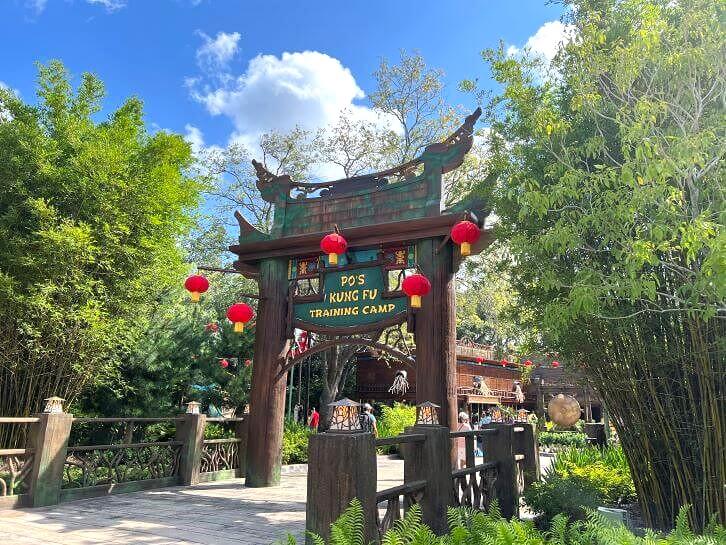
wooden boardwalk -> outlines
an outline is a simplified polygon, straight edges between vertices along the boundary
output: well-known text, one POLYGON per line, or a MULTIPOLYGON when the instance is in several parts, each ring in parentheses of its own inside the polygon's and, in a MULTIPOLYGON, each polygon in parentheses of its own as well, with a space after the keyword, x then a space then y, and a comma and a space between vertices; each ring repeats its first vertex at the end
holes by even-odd
MULTIPOLYGON (((179 545, 192 544, 226 545, 237 544, 254 545, 275 543, 290 533, 298 537, 298 543, 302 543, 305 516, 306 472, 283 474, 279 488, 245 488, 243 480, 230 480, 185 487, 173 487, 70 502, 47 508, 0 510, 0 539, 3 545, 84 545, 117 544, 179 545)), ((378 490, 402 484, 403 461, 378 457, 378 490)))

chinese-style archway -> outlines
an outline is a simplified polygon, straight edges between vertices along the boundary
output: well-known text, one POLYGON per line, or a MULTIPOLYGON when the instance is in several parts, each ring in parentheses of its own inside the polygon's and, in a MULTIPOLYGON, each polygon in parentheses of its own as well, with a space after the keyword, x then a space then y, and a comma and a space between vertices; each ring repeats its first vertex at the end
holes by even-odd
MULTIPOLYGON (((452 425, 456 422, 455 274, 461 259, 461 251, 451 239, 452 226, 464 220, 480 226, 487 211, 475 202, 463 202, 447 209, 442 201, 442 175, 459 167, 472 144, 474 124, 481 113, 478 109, 447 140, 427 146, 419 157, 401 166, 374 174, 321 183, 296 183, 287 175, 275 176, 253 161, 258 177, 257 186, 264 200, 274 205, 274 223, 270 234, 257 231, 239 213, 235 215, 240 225, 239 244, 229 247, 238 256, 234 268, 259 282, 259 299, 250 408, 246 482, 248 486, 269 486, 279 481, 287 368, 297 356, 292 349, 295 328, 326 335, 327 346, 348 342, 357 335, 355 343, 397 352, 374 337, 386 328, 405 324, 416 340, 417 402, 429 401, 442 406, 441 424, 452 425), (407 274, 421 272, 432 286, 419 308, 413 308, 401 285, 407 274), (321 254, 321 240, 335 229, 344 237, 347 247, 334 237, 326 241, 326 251, 337 257, 321 254)), ((491 242, 486 231, 469 251, 475 254, 491 242)))

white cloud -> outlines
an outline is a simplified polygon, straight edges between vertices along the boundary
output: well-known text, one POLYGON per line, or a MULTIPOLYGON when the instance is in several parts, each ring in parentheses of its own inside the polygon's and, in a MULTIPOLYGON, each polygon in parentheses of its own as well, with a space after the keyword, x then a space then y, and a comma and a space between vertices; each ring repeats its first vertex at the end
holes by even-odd
POLYGON ((45 9, 48 0, 26 0, 25 7, 34 11, 36 15, 40 15, 45 9))
POLYGON ((108 12, 113 12, 123 8, 126 6, 126 0, 86 0, 87 3, 92 4, 98 4, 104 6, 108 12))
POLYGON ((218 32, 214 39, 199 30, 198 35, 202 37, 204 43, 197 49, 196 56, 198 65, 203 69, 208 71, 221 70, 227 67, 228 63, 238 51, 238 45, 241 35, 237 32, 232 33, 218 32))
POLYGON ((186 132, 184 138, 190 145, 194 154, 198 155, 200 151, 204 150, 205 144, 202 131, 197 127, 190 124, 185 124, 185 130, 186 132))
POLYGON ((224 83, 216 87, 207 85, 200 91, 197 87, 200 81, 192 80, 192 96, 204 105, 211 115, 226 115, 232 120, 237 137, 254 137, 270 130, 289 131, 297 125, 310 130, 325 126, 335 121, 341 110, 348 108, 357 116, 369 118, 376 117, 369 109, 352 103, 366 96, 349 70, 343 66, 339 60, 317 51, 285 52, 280 58, 273 55, 258 55, 249 62, 246 72, 236 77, 229 75, 224 83))
MULTIPOLYGON (((12 121, 13 117, 4 105, 2 101, 0 101, 0 122, 12 121)), ((6 90, 10 92, 19 98, 21 93, 18 90, 11 87, 4 82, 0 80, 0 89, 6 90)))
POLYGON ((550 63, 555 56, 561 45, 565 44, 573 38, 574 28, 572 25, 566 25, 559 21, 550 21, 545 23, 539 28, 535 34, 529 37, 523 48, 521 48, 511 45, 507 50, 508 56, 514 56, 522 53, 523 49, 528 50, 534 55, 543 58, 550 63))

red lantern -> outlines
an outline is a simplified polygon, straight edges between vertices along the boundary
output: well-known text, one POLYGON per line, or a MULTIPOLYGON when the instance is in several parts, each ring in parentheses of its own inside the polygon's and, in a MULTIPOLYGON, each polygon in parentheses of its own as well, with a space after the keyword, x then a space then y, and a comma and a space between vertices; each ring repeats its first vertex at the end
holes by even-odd
POLYGON ((476 361, 478 364, 482 364, 484 360, 484 358, 480 356, 478 356, 477 358, 476 356, 476 361))
POLYGON ((229 362, 227 359, 223 358, 220 361, 220 366, 225 369, 229 367, 229 362))
POLYGON ((346 239, 337 233, 330 233, 323 238, 320 244, 321 250, 329 256, 329 265, 338 265, 338 255, 346 253, 347 247, 347 243, 346 239))
POLYGON ((451 237, 454 242, 460 246, 461 256, 469 256, 471 252, 471 244, 475 243, 479 239, 481 231, 477 225, 470 221, 460 221, 453 226, 451 230, 451 237))
POLYGON ((526 360, 524 363, 525 366, 527 367, 531 367, 533 363, 531 360, 526 360))
POLYGON ((502 367, 506 367, 508 362, 507 361, 506 359, 502 359, 501 362, 500 361, 502 367))
POLYGON ((552 362, 552 367, 554 368, 558 368, 560 366, 560 362, 559 362, 555 360, 555 361, 552 362))
POLYGON ((250 359, 246 359, 244 363, 245 366, 248 367, 252 364, 252 360, 250 359))
POLYGON ((431 290, 431 285, 428 279, 423 275, 418 273, 405 277, 402 283, 402 288, 405 294, 409 296, 412 308, 421 308, 421 297, 427 294, 431 290))
POLYGON ((244 331, 244 324, 250 321, 254 314, 252 307, 244 303, 235 303, 228 308, 227 317, 234 325, 234 332, 240 333, 244 331))
POLYGON ((208 290, 209 286, 208 280, 203 275, 191 275, 185 280, 184 286, 190 293, 192 302, 198 302, 200 299, 200 295, 208 290))

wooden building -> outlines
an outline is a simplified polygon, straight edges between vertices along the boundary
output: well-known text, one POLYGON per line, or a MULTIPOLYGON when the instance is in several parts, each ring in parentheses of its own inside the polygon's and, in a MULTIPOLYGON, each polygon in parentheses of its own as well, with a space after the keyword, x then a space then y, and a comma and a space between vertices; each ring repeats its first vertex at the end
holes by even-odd
MULTIPOLYGON (((457 358, 456 377, 458 408, 473 413, 498 404, 522 407, 516 403, 514 392, 515 382, 521 378, 519 370, 512 365, 502 366, 491 347, 458 341, 456 353, 457 358)), ((409 366, 397 361, 389 361, 372 352, 366 352, 358 355, 357 366, 357 397, 364 401, 388 404, 395 402, 416 403, 416 366, 409 366), (409 387, 404 395, 394 394, 389 391, 398 371, 406 371, 409 387)), ((531 400, 533 407, 536 398, 533 396, 531 400)))
POLYGON ((582 418, 589 422, 593 421, 598 422, 602 420, 603 414, 602 403, 598 395, 588 384, 584 377, 575 370, 564 367, 555 368, 549 367, 538 367, 532 374, 530 382, 526 390, 526 402, 528 410, 533 410, 540 416, 544 416, 548 404, 551 398, 559 394, 569 395, 577 399, 582 410, 582 418))
MULTIPOLYGON (((564 367, 538 366, 532 373, 528 385, 523 387, 524 403, 517 403, 515 396, 515 381, 522 379, 519 368, 511 364, 503 366, 491 347, 457 340, 456 361, 457 408, 473 414, 497 405, 502 405, 537 413, 538 417, 543 417, 550 399, 559 394, 571 395, 577 399, 583 411, 583 418, 587 421, 599 421, 602 416, 602 404, 596 393, 588 387, 583 377, 571 369, 564 367)), ((357 396, 361 401, 388 404, 396 402, 416 403, 416 368, 394 360, 389 361, 372 352, 358 354, 357 365, 357 396), (409 387, 404 395, 389 392, 398 371, 406 371, 409 387)))

